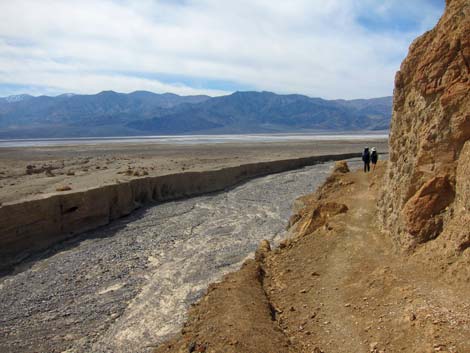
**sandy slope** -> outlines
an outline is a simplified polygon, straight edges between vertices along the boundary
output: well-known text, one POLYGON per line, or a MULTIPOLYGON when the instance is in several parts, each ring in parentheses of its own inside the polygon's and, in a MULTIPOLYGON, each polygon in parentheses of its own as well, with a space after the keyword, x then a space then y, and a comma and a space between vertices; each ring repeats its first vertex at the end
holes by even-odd
POLYGON ((426 259, 417 256, 411 257, 395 252, 390 240, 378 230, 376 200, 383 167, 374 174, 365 175, 361 172, 333 175, 321 190, 301 199, 306 208, 299 211, 291 240, 282 244, 282 248, 268 252, 263 245, 257 253, 258 261, 248 261, 241 270, 226 277, 224 281, 209 288, 208 293, 190 312, 190 318, 180 336, 158 348, 156 352, 318 352, 470 352, 470 300, 467 295, 470 288, 468 283, 446 284, 427 270, 426 259), (337 205, 347 205, 348 211, 336 215, 337 205))

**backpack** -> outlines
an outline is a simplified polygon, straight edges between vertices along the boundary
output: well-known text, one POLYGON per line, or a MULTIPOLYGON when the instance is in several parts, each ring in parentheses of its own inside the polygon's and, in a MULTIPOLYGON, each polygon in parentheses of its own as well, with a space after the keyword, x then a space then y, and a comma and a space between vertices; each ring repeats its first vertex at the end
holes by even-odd
POLYGON ((370 161, 370 153, 368 149, 367 151, 365 150, 362 155, 362 159, 365 163, 366 162, 370 161))
POLYGON ((371 155, 371 159, 373 162, 377 162, 378 156, 377 152, 376 151, 372 151, 371 155))

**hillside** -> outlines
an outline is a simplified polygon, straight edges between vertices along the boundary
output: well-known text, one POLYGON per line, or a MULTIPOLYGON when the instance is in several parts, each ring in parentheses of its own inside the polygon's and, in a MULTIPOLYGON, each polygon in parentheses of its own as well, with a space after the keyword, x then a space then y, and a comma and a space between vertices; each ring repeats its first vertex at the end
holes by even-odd
POLYGON ((280 132, 315 130, 340 131, 369 130, 387 130, 391 116, 391 97, 374 99, 345 101, 341 100, 331 101, 299 95, 279 95, 268 92, 239 92, 226 96, 212 98, 205 96, 180 96, 172 94, 157 94, 142 91, 125 94, 108 91, 93 95, 82 95, 66 94, 55 97, 44 96, 36 97, 25 95, 13 96, 0 99, 0 138, 90 136, 115 136, 159 134, 280 132))

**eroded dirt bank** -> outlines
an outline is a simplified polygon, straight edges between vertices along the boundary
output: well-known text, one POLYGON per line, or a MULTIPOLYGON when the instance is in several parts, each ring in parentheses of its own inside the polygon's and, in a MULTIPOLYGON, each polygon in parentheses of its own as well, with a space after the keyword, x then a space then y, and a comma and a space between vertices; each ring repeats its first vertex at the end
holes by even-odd
POLYGON ((204 293, 209 283, 216 281, 224 274, 237 269, 263 238, 276 242, 283 236, 293 200, 300 195, 310 192, 319 186, 330 173, 331 162, 302 169, 268 176, 252 180, 225 192, 166 203, 139 211, 131 216, 52 248, 47 252, 18 268, 15 274, 3 278, 0 283, 0 352, 113 352, 149 352, 164 339, 178 332, 185 319, 187 307, 204 293))
POLYGON ((85 145, 27 147, 0 147, 0 204, 41 197, 53 193, 57 193, 56 189, 67 186, 76 191, 129 181, 146 175, 153 176, 186 172, 197 172, 232 167, 245 164, 332 154, 340 154, 361 151, 366 144, 376 146, 382 154, 388 151, 387 140, 372 138, 365 140, 305 141, 297 142, 239 143, 197 144, 127 143, 116 143, 85 145))
POLYGON ((65 193, 48 195, 40 198, 9 203, 0 206, 0 270, 5 269, 38 251, 46 249, 53 244, 81 233, 107 224, 113 220, 126 216, 146 203, 173 200, 223 190, 244 181, 261 176, 299 168, 327 161, 355 157, 359 153, 315 156, 238 165, 221 169, 142 177, 124 182, 94 187, 79 191, 70 191, 65 193))
POLYGON ((394 251, 392 239, 380 231, 376 204, 384 167, 380 166, 377 172, 365 175, 361 172, 333 174, 317 193, 301 198, 296 204, 304 205, 291 219, 293 238, 281 243, 280 247, 270 251, 267 242, 261 244, 257 253, 257 260, 248 260, 240 271, 230 274, 220 283, 212 285, 207 291, 207 295, 190 310, 189 319, 179 336, 159 347, 155 352, 244 352, 248 353, 297 352, 449 352, 470 352, 470 303, 468 282, 445 280, 427 270, 428 259, 423 256, 405 256, 394 251))

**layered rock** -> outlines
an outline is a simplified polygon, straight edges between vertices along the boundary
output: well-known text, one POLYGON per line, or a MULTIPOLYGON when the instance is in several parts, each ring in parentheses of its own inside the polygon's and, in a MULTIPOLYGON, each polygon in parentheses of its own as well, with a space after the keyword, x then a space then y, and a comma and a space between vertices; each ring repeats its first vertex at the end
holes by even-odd
MULTIPOLYGON (((390 160, 380 203, 381 216, 386 228, 394 235, 401 246, 408 249, 437 237, 455 222, 468 218, 469 175, 470 123, 470 2, 466 0, 447 0, 446 10, 436 27, 419 38, 411 45, 409 53, 396 76, 395 84, 393 114, 390 137, 390 160)), ((462 235, 458 248, 468 241, 468 236, 462 235)))

